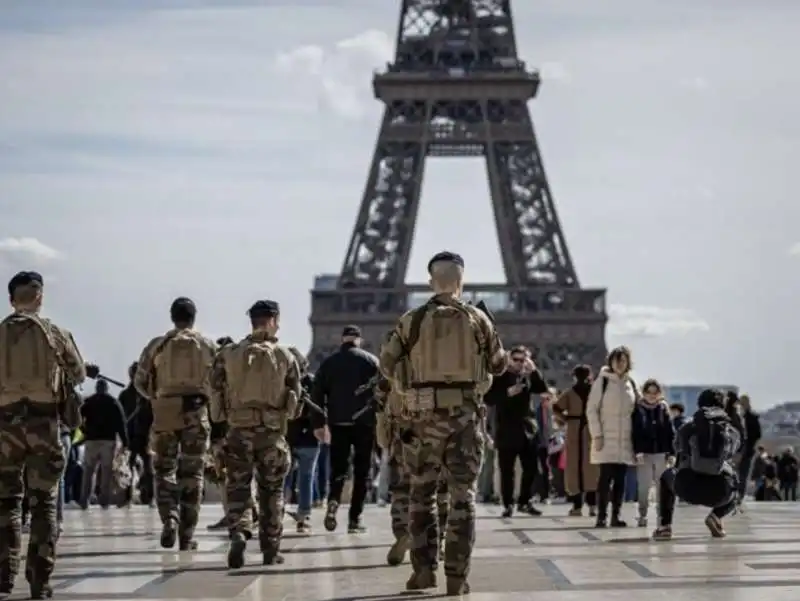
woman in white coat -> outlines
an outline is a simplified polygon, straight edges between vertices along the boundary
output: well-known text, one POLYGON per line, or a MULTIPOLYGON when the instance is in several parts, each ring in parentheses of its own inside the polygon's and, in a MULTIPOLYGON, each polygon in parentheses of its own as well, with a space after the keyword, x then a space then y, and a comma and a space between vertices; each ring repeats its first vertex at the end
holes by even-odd
POLYGON ((611 499, 612 509, 610 527, 623 527, 627 525, 620 516, 625 488, 625 480, 628 466, 635 464, 632 440, 632 414, 639 396, 637 386, 629 374, 632 366, 630 349, 623 346, 614 349, 609 353, 606 366, 602 368, 590 391, 586 411, 589 431, 592 440, 591 463, 601 466, 597 494, 598 510, 596 527, 603 528, 608 525, 608 504, 611 499))

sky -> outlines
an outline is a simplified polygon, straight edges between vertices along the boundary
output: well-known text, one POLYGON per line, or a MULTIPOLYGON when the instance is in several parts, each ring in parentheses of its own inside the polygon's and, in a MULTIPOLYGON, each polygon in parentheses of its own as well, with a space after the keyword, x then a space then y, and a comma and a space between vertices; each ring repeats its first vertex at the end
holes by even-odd
MULTIPOLYGON (((363 190, 383 107, 371 97, 371 73, 391 60, 400 2, 393 0, 219 0, 4 0, 0 23, 0 275, 34 267, 46 276, 45 313, 73 332, 84 355, 118 378, 150 338, 168 328, 168 305, 178 295, 191 296, 199 306, 198 326, 213 337, 246 333, 246 309, 256 298, 273 298, 283 306, 281 339, 306 350, 311 343, 308 316, 314 274, 339 271, 363 190)), ((637 378, 655 377, 669 384, 739 384, 762 407, 797 397, 792 358, 800 340, 796 306, 800 291, 800 208, 789 182, 800 145, 797 105, 800 77, 788 57, 800 55, 800 4, 793 0, 569 0, 515 1, 513 9, 521 58, 542 72, 541 94, 530 104, 547 174, 582 286, 609 288, 608 346, 626 343, 633 349, 637 378)), ((477 159, 436 159, 428 162, 408 279, 424 283, 427 257, 446 247, 464 254, 469 281, 501 282, 503 277, 485 175, 477 159)))

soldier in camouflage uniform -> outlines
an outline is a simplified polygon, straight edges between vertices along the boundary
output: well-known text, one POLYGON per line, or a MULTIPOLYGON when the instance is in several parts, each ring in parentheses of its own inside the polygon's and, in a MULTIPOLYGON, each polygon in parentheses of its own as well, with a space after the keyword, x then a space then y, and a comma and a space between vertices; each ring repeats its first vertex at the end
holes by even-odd
POLYGON ((151 400, 153 415, 151 446, 154 457, 153 465, 155 474, 156 501, 162 523, 161 544, 163 548, 173 548, 177 539, 180 551, 195 550, 197 546, 194 536, 203 495, 205 458, 209 443, 210 426, 208 405, 211 395, 209 376, 216 351, 216 344, 194 329, 197 308, 192 300, 181 296, 172 303, 170 313, 174 328, 163 335, 153 338, 142 351, 134 379, 134 386, 143 397, 151 400))
POLYGON ((428 266, 434 295, 426 304, 403 315, 381 349, 380 364, 382 372, 397 389, 408 394, 405 404, 413 419, 407 435, 406 459, 411 475, 410 521, 412 574, 406 588, 412 591, 437 587, 438 541, 434 510, 438 480, 444 476, 449 486, 451 501, 444 560, 448 596, 469 593, 468 577, 475 534, 475 494, 485 441, 481 425, 483 411, 482 396, 490 386, 492 375, 503 374, 507 365, 507 358, 490 317, 460 299, 463 283, 463 259, 454 253, 440 253, 432 258, 428 266), (396 380, 396 370, 401 361, 407 361, 409 367, 406 381, 396 380))
POLYGON ((273 301, 263 300, 255 303, 249 311, 253 333, 243 339, 221 350, 212 370, 212 384, 218 399, 220 416, 228 425, 226 440, 226 459, 227 521, 231 530, 231 543, 228 555, 228 568, 237 569, 244 565, 247 540, 252 538, 249 510, 252 500, 252 482, 254 474, 258 490, 259 520, 259 540, 264 565, 284 563, 279 551, 284 510, 284 481, 291 462, 286 434, 289 420, 295 416, 301 392, 301 376, 296 360, 288 349, 278 344, 276 336, 279 326, 279 305, 273 301))
POLYGON ((43 277, 35 272, 20 272, 9 281, 8 290, 14 312, 0 324, 0 600, 10 596, 19 568, 21 544, 21 507, 23 495, 27 492, 30 505, 30 538, 27 551, 26 577, 30 585, 31 599, 44 599, 53 595, 49 581, 54 567, 57 536, 56 503, 58 486, 65 464, 64 450, 59 434, 59 404, 63 402, 56 383, 62 373, 71 386, 83 383, 88 371, 94 378, 98 371, 96 366, 85 365, 70 333, 39 315, 43 290, 43 277), (27 471, 27 491, 23 490, 23 470, 27 471))
MULTIPOLYGON (((384 393, 380 390, 376 390, 377 403, 381 409, 377 414, 377 437, 379 446, 388 454, 389 488, 391 495, 390 513, 393 533, 395 540, 387 555, 387 563, 393 567, 402 563, 411 543, 409 527, 410 507, 411 475, 406 462, 406 441, 411 425, 404 411, 401 394, 391 391, 384 393)), ((436 500, 438 511, 438 523, 439 557, 443 560, 443 548, 448 518, 450 502, 446 479, 442 478, 438 483, 436 500)))

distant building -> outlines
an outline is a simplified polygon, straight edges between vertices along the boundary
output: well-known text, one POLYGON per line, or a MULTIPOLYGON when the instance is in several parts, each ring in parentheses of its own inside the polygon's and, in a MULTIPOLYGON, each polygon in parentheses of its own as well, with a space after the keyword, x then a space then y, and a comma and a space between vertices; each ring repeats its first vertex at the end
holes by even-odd
POLYGON ((732 391, 739 395, 739 387, 731 385, 665 385, 665 398, 668 404, 679 403, 685 406, 687 415, 693 413, 697 410, 697 398, 702 391, 709 388, 717 389, 726 392, 732 391))

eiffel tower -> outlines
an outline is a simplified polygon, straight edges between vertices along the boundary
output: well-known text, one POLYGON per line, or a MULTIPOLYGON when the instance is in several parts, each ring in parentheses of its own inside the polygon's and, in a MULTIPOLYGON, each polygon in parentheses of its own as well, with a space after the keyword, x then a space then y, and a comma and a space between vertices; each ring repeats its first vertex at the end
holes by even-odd
POLYGON ((386 106, 360 208, 340 276, 317 276, 312 294, 312 366, 338 346, 343 325, 353 323, 361 326, 366 349, 376 351, 401 312, 422 304, 430 295, 427 285, 405 284, 426 157, 484 157, 506 284, 467 283, 463 296, 475 302, 483 299, 492 310, 505 347, 523 343, 534 351, 534 360, 552 384, 559 387, 569 386, 571 369, 580 362, 598 366, 605 360, 606 289, 581 289, 544 171, 527 103, 537 95, 541 76, 519 59, 510 0, 402 0, 394 61, 373 78, 374 96, 386 106))

